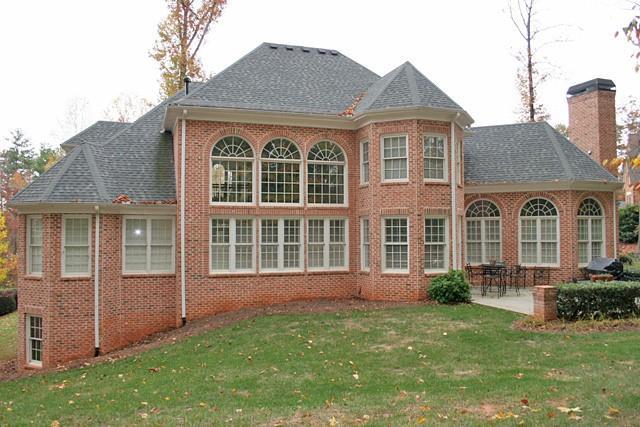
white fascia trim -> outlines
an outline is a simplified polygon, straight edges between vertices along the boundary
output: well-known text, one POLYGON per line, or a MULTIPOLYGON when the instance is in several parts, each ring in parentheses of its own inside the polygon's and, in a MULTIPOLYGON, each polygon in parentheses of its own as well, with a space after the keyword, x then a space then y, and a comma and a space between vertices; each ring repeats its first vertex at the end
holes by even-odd
POLYGON ((128 215, 132 214, 167 215, 177 215, 177 205, 147 205, 125 204, 103 204, 81 203, 34 203, 32 204, 23 204, 15 206, 19 214, 44 214, 48 213, 59 214, 65 214, 69 213, 78 214, 82 213, 89 214, 93 214, 97 205, 102 214, 113 214, 128 215))
POLYGON ((617 190, 622 187, 622 182, 600 182, 578 181, 560 181, 556 182, 543 182, 521 183, 476 184, 471 183, 465 184, 464 189, 465 194, 501 193, 502 192, 520 192, 543 191, 560 191, 565 190, 588 191, 599 191, 612 192, 617 190))
POLYGON ((353 117, 307 113, 283 112, 191 106, 180 106, 176 105, 167 107, 161 131, 173 131, 182 112, 187 109, 190 120, 200 120, 209 121, 282 125, 312 127, 355 130, 374 122, 394 121, 404 119, 415 119, 453 121, 463 128, 470 125, 474 122, 470 115, 465 111, 440 108, 418 107, 405 107, 391 108, 369 112, 353 117))

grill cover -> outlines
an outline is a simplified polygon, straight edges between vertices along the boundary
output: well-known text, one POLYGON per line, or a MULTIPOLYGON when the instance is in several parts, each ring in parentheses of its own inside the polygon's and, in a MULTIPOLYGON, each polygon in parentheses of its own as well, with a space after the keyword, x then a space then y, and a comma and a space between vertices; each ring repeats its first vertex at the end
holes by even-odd
POLYGON ((622 274, 624 268, 622 263, 618 260, 614 258, 596 257, 590 262, 586 268, 587 271, 594 274, 604 274, 602 273, 612 274, 615 278, 619 278, 622 274))

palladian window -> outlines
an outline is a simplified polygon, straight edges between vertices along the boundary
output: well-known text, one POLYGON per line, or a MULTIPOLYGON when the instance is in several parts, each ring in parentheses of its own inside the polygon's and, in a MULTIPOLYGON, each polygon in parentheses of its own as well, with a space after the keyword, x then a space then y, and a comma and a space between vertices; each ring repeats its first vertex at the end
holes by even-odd
POLYGON ((321 141, 314 145, 311 149, 308 155, 308 173, 307 180, 308 196, 308 204, 345 204, 345 157, 343 151, 337 144, 329 141, 321 141))
POLYGON ((213 146, 211 156, 211 203, 253 203, 253 150, 248 142, 237 136, 229 136, 220 140, 213 146))
POLYGON ((500 212, 497 206, 489 200, 479 200, 470 204, 466 212, 466 251, 467 263, 474 264, 488 263, 501 260, 501 227, 500 212))
POLYGON ((520 259, 522 264, 529 265, 557 265, 559 262, 559 227, 557 210, 553 203, 548 200, 540 198, 532 199, 525 203, 521 210, 520 217, 520 259))
POLYGON ((578 256, 580 265, 586 265, 594 258, 604 256, 604 246, 603 242, 604 230, 604 218, 602 209, 599 203, 595 200, 591 198, 586 198, 580 205, 578 212, 578 256))
POLYGON ((293 142, 283 138, 279 138, 271 141, 263 148, 261 155, 261 203, 277 203, 300 204, 301 200, 301 176, 300 172, 301 164, 301 158, 299 150, 293 142))

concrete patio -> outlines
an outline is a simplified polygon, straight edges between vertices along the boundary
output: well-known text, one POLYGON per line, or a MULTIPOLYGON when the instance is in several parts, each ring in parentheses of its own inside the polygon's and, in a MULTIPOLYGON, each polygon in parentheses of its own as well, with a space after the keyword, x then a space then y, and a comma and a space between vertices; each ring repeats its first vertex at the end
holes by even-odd
POLYGON ((479 286, 472 286, 472 302, 478 304, 529 315, 533 315, 533 301, 532 290, 529 288, 520 289, 519 296, 514 289, 508 288, 506 294, 500 297, 498 297, 497 291, 489 292, 484 296, 481 295, 481 291, 479 286))

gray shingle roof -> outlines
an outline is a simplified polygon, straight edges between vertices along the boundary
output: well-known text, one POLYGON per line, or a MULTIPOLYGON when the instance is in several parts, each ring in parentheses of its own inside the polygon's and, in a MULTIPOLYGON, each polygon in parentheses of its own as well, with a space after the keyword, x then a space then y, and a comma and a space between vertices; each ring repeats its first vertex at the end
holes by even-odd
POLYGON ((581 181, 604 182, 618 182, 617 178, 612 175, 599 164, 545 122, 536 122, 471 128, 464 141, 465 169, 465 182, 481 184, 547 182, 570 182, 581 181))
POLYGON ((97 121, 97 122, 67 140, 60 145, 67 150, 69 150, 76 146, 87 142, 94 143, 98 143, 106 141, 112 136, 126 127, 129 123, 116 122, 112 121, 97 121))

